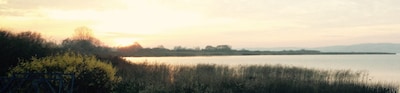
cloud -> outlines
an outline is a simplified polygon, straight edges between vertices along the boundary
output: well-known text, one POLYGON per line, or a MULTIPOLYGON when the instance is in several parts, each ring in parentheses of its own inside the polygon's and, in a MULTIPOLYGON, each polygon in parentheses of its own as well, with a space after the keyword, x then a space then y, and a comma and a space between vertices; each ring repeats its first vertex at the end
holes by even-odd
POLYGON ((26 17, 32 18, 33 17, 43 17, 47 16, 47 11, 43 11, 46 10, 67 11, 82 10, 92 10, 99 11, 112 9, 117 8, 122 6, 122 3, 116 2, 118 1, 112 2, 108 2, 108 0, 0 0, 0 15, 4 18, 26 17))
POLYGON ((3 0, 3 2, 6 2, 6 6, 10 8, 17 9, 30 9, 47 8, 58 9, 71 10, 69 9, 76 10, 86 9, 93 10, 100 10, 117 8, 122 6, 123 4, 119 2, 116 0, 111 1, 107 0, 6 0, 8 1, 3 0))
POLYGON ((7 4, 7 1, 5 0, 0 0, 0 5, 5 4, 7 4))
POLYGON ((102 36, 110 38, 132 38, 145 37, 149 35, 146 35, 138 34, 134 33, 122 32, 105 32, 101 34, 103 35, 102 36))
POLYGON ((27 16, 36 17, 43 16, 45 15, 40 13, 40 12, 33 10, 25 9, 27 10, 17 9, 0 9, 0 16, 7 17, 29 17, 27 16))
POLYGON ((160 4, 176 9, 190 11, 196 11, 204 13, 207 16, 211 18, 218 17, 226 17, 244 20, 273 21, 278 21, 284 23, 293 23, 307 25, 311 27, 332 27, 357 26, 383 24, 391 24, 400 22, 400 6, 397 5, 400 1, 396 0, 216 0, 203 0, 199 1, 185 0, 179 0, 171 1, 169 2, 165 2, 160 4))

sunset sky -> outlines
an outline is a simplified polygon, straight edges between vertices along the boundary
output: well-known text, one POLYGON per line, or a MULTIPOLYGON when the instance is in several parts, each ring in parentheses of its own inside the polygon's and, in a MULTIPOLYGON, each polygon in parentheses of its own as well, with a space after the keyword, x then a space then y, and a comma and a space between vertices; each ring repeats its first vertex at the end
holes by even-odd
POLYGON ((226 44, 230 45, 234 48, 286 47, 315 47, 335 45, 345 45, 363 43, 400 43, 400 0, 0 0, 0 29, 7 29, 14 32, 29 31, 33 31, 41 33, 46 38, 59 42, 64 39, 72 36, 75 28, 85 26, 92 29, 96 37, 100 39, 105 44, 112 46, 121 46, 138 42, 146 47, 154 47, 159 45, 163 45, 168 48, 179 45, 191 48, 199 46, 226 44))

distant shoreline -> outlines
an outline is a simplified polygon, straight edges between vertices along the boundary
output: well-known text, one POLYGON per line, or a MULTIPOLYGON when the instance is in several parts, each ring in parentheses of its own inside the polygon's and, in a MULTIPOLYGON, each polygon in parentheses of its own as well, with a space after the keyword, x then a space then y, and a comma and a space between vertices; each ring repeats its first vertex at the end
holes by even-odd
POLYGON ((210 52, 192 53, 193 54, 177 52, 171 52, 170 54, 158 55, 160 54, 152 55, 140 55, 140 53, 137 54, 132 56, 120 56, 123 57, 185 57, 204 56, 246 56, 265 55, 398 55, 398 53, 377 52, 327 52, 309 53, 296 53, 298 52, 292 53, 283 53, 279 51, 279 52, 264 51, 262 52, 250 51, 252 52, 243 53, 237 52, 233 52, 225 54, 223 54, 219 52, 210 52), (184 54, 186 55, 181 55, 184 54))

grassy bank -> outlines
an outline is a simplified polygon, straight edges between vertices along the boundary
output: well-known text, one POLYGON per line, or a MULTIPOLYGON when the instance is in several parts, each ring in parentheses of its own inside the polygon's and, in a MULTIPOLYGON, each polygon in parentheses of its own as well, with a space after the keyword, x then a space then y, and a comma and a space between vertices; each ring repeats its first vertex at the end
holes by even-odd
POLYGON ((116 92, 136 92, 134 93, 143 92, 148 92, 155 93, 153 92, 194 93, 206 93, 204 92, 213 93, 398 93, 398 86, 393 84, 369 82, 367 73, 363 72, 357 72, 346 70, 336 70, 334 71, 311 69, 277 65, 255 65, 231 67, 222 65, 200 64, 193 66, 181 66, 162 64, 149 64, 145 63, 131 64, 126 63, 117 65, 120 70, 118 74, 124 78, 117 86, 116 92))

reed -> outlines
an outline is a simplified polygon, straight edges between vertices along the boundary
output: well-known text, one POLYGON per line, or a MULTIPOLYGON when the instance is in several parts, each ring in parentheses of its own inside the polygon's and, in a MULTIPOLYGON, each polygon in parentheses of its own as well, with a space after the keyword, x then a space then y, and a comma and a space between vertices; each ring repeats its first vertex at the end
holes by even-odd
POLYGON ((375 83, 365 79, 368 79, 368 73, 364 72, 347 70, 322 70, 280 65, 257 65, 237 66, 235 67, 222 65, 208 64, 201 64, 188 66, 186 65, 151 64, 145 62, 146 63, 134 63, 127 65, 126 69, 123 69, 124 73, 125 74, 119 73, 124 79, 117 87, 116 92, 168 92, 179 93, 183 92, 196 93, 202 93, 206 92, 211 93, 398 93, 399 88, 398 85, 387 83, 375 83))

